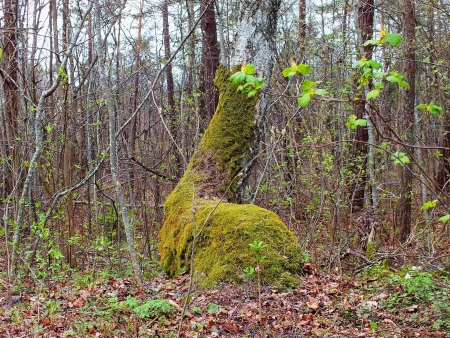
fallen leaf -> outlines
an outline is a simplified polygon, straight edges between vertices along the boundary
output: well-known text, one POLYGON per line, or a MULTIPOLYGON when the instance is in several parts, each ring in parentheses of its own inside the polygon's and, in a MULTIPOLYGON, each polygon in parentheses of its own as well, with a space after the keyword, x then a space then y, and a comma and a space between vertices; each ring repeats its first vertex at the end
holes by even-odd
POLYGON ((320 305, 319 302, 315 301, 311 301, 313 302, 308 302, 306 303, 307 307, 313 310, 317 310, 318 309, 320 305))

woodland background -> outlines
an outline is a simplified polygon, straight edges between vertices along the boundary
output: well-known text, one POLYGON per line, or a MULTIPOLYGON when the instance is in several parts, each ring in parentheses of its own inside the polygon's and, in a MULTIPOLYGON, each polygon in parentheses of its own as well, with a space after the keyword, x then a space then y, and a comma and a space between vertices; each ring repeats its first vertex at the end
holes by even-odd
MULTIPOLYGON (((2 0, 0 26, 0 165, 2 278, 9 284, 27 278, 40 280, 88 268, 94 274, 106 267, 122 276, 133 275, 128 261, 138 262, 146 279, 154 274, 157 258, 158 232, 164 218, 163 203, 183 173, 215 109, 218 95, 212 81, 219 62, 229 67, 237 32, 236 21, 240 11, 245 10, 245 1, 222 0, 212 1, 39 1, 2 0)), ((449 37, 450 3, 444 0, 422 1, 335 0, 329 1, 281 1, 276 37, 277 51, 275 68, 268 93, 270 105, 262 137, 261 149, 247 191, 247 200, 276 212, 296 235, 309 260, 319 271, 360 272, 363 267, 390 259, 396 266, 419 265, 430 271, 448 273, 450 146, 449 84, 449 37), (292 65, 292 61, 312 67, 308 77, 327 93, 314 96, 308 106, 301 106, 303 76, 284 77, 281 72, 292 65), (382 87, 366 74, 374 69, 357 67, 357 60, 376 60, 383 72, 399 80, 381 78, 382 87), (382 41, 390 34, 401 34, 402 44, 382 41), (367 94, 374 90, 380 92, 372 98, 367 94)))

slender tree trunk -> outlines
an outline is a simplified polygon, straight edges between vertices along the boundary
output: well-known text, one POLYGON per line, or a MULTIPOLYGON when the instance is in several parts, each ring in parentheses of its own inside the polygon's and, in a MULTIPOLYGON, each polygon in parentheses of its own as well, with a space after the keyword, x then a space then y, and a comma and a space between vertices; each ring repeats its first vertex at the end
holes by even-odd
POLYGON ((2 48, 3 46, 4 71, 2 70, 0 74, 3 81, 4 101, 5 103, 3 111, 3 116, 4 130, 6 134, 6 144, 5 148, 7 157, 5 159, 11 158, 11 164, 7 167, 8 171, 3 174, 6 176, 6 194, 9 195, 19 180, 19 158, 18 147, 15 140, 18 135, 18 116, 19 108, 18 95, 19 91, 18 84, 18 51, 19 11, 19 5, 18 0, 4 0, 4 22, 2 48))
POLYGON ((200 0, 200 12, 203 13, 207 9, 201 20, 202 40, 202 75, 200 81, 200 90, 201 94, 200 103, 200 107, 201 129, 204 130, 208 124, 214 113, 218 102, 218 91, 214 84, 214 78, 216 70, 219 64, 219 48, 217 38, 217 34, 214 4, 209 0, 200 0))
MULTIPOLYGON (((403 120, 403 128, 406 138, 406 142, 413 144, 414 142, 413 138, 415 98, 415 77, 416 73, 415 50, 415 12, 413 0, 403 0, 403 7, 404 15, 403 19, 404 29, 403 35, 404 43, 403 42, 404 50, 403 73, 405 77, 405 81, 409 84, 410 88, 402 90, 402 103, 400 107, 400 116, 403 120)), ((413 177, 412 172, 412 168, 410 164, 405 164, 402 168, 400 186, 400 198, 397 206, 396 215, 396 225, 399 230, 400 240, 403 242, 407 241, 411 231, 412 192, 413 177)), ((406 153, 411 157, 414 153, 409 149, 405 149, 406 153)))
MULTIPOLYGON (((367 142, 369 141, 368 127, 357 127, 355 138, 354 153, 352 157, 356 159, 356 163, 354 165, 355 182, 353 187, 352 198, 352 209, 356 211, 363 209, 365 202, 365 191, 367 180, 368 158, 367 160, 368 152, 367 142)), ((363 43, 368 40, 372 39, 374 19, 374 0, 359 0, 358 5, 358 23, 361 40, 360 42, 363 43)), ((360 92, 361 103, 355 105, 355 112, 358 119, 367 118, 367 113, 365 108, 364 99, 365 97, 364 92, 360 92)), ((371 59, 373 52, 373 45, 367 45, 362 48, 361 58, 371 59)))
POLYGON ((306 0, 299 0, 299 14, 298 21, 299 19, 298 26, 298 51, 300 60, 305 60, 305 54, 306 32, 306 0))

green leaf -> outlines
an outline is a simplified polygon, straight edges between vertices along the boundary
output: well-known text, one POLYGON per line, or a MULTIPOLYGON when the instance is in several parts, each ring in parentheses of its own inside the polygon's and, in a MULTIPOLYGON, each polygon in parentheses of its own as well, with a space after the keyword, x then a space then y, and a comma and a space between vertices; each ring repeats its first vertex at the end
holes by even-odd
POLYGON ((319 89, 315 90, 314 94, 320 96, 326 95, 327 93, 328 92, 324 89, 319 89))
POLYGON ((297 66, 297 70, 300 74, 304 76, 308 75, 311 71, 311 67, 309 65, 301 64, 297 66))
POLYGON ((50 256, 55 259, 58 259, 64 257, 64 255, 60 252, 59 251, 52 248, 48 251, 48 256, 50 256))
POLYGON ((406 164, 410 163, 410 159, 409 158, 405 153, 401 152, 396 152, 391 156, 391 160, 393 160, 395 164, 400 164, 398 165, 404 166, 404 164, 406 164))
POLYGON ((423 109, 428 110, 429 106, 426 104, 421 104, 417 106, 416 109, 423 109))
POLYGON ((374 79, 382 78, 388 74, 384 72, 373 72, 372 75, 374 79))
POLYGON ((362 59, 357 61, 353 64, 353 68, 360 68, 364 67, 366 60, 364 59, 362 59))
POLYGON ((450 215, 448 214, 446 215, 445 215, 439 218, 439 221, 444 223, 448 221, 449 219, 450 221, 450 215))
POLYGON ((292 69, 293 68, 287 68, 282 71, 282 75, 285 77, 291 77, 295 75, 297 71, 292 69))
POLYGON ((202 312, 201 308, 198 306, 193 306, 191 310, 192 310, 192 312, 199 314, 203 313, 202 312))
POLYGON ((431 113, 436 115, 440 115, 442 112, 443 108, 435 105, 431 103, 430 102, 429 108, 431 113))
POLYGON ((307 93, 302 96, 303 97, 298 98, 298 102, 299 106, 304 107, 305 107, 310 103, 311 99, 311 95, 308 93, 307 93))
MULTIPOLYGON (((367 79, 371 77, 372 73, 372 71, 373 70, 369 69, 368 70, 364 72, 363 77, 367 79)), ((368 68, 367 66, 366 68, 368 68)))
POLYGON ((257 92, 256 90, 252 90, 248 92, 247 97, 250 98, 254 97, 257 93, 257 92))
POLYGON ((377 45, 381 43, 381 40, 369 40, 365 42, 364 45, 364 46, 371 45, 377 45))
POLYGON ((385 79, 391 83, 397 83, 401 81, 402 80, 398 77, 394 75, 391 75, 389 76, 385 79))
POLYGON ((400 81, 399 83, 398 81, 399 86, 409 89, 410 89, 410 88, 409 84, 405 81, 400 81))
POLYGON ((367 120, 365 119, 358 119, 354 121, 354 125, 363 127, 367 126, 367 120))
POLYGON ((240 84, 237 88, 237 91, 242 91, 244 87, 241 85, 240 84))
POLYGON ((375 69, 377 70, 382 68, 382 65, 379 63, 373 60, 369 60, 368 62, 371 68, 375 69))
POLYGON ((213 303, 209 303, 207 306, 207 312, 210 314, 217 313, 219 311, 219 307, 218 305, 213 303))
POLYGON ((247 64, 244 68, 244 73, 248 75, 253 75, 255 70, 255 66, 252 64, 247 64))
POLYGON ((308 80, 304 80, 301 86, 301 89, 304 91, 306 91, 311 88, 315 86, 316 84, 312 81, 308 80))
POLYGON ((384 88, 384 83, 382 82, 375 82, 374 86, 378 89, 380 89, 384 88))
POLYGON ((375 90, 371 90, 366 96, 366 100, 372 99, 376 99, 379 95, 380 94, 380 90, 378 89, 373 89, 375 90))
POLYGON ((439 200, 432 200, 434 201, 429 201, 425 203, 421 206, 421 210, 423 210, 424 211, 435 207, 438 201, 439 200))
POLYGON ((402 36, 400 34, 396 34, 388 33, 387 36, 387 40, 391 45, 396 46, 401 44, 402 42, 402 36))
POLYGON ((265 87, 267 85, 264 83, 260 83, 256 85, 255 89, 258 90, 265 87))
POLYGON ((246 74, 245 74, 241 72, 235 72, 230 78, 230 79, 233 83, 237 85, 238 84, 242 82, 246 79, 246 74))
POLYGON ((256 270, 252 267, 247 267, 243 269, 244 273, 248 276, 250 277, 253 276, 253 275, 255 271, 256 270))

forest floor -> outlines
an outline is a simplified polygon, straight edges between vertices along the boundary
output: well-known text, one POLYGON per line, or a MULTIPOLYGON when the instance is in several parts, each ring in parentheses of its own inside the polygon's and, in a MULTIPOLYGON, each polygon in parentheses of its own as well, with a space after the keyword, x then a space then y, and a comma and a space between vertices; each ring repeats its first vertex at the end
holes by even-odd
MULTIPOLYGON (((304 276, 300 277, 301 287, 296 290, 276 290, 268 286, 262 286, 260 297, 256 278, 242 285, 224 284, 212 289, 204 290, 193 284, 183 318, 179 337, 450 337, 450 304, 447 280, 413 267, 394 274, 381 265, 373 267, 362 276, 351 278, 337 274, 319 274, 307 263, 304 276)), ((189 276, 186 274, 172 280, 159 273, 147 277, 144 287, 138 287, 131 279, 115 277, 104 270, 100 273, 87 274, 82 272, 74 273, 70 276, 46 279, 38 282, 30 278, 22 278, 20 291, 11 292, 6 279, 0 279, 0 337, 177 337, 181 316, 189 287, 189 276)))

